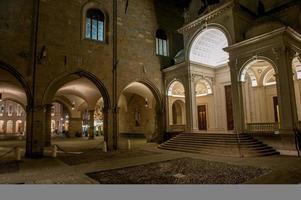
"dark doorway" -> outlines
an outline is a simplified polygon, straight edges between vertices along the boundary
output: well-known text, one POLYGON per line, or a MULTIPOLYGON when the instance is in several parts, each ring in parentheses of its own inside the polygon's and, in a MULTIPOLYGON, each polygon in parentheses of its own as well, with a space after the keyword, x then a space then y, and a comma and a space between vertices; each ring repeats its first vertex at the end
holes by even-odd
POLYGON ((225 89, 226 105, 227 121, 227 126, 228 130, 234 130, 234 125, 233 112, 232 95, 232 89, 231 85, 227 85, 226 87, 225 85, 225 89))
POLYGON ((278 101, 278 97, 276 96, 274 97, 273 98, 274 112, 274 114, 275 122, 279 122, 279 108, 278 104, 279 106, 278 101))
POLYGON ((207 126, 206 111, 206 105, 201 105, 199 106, 198 107, 198 118, 199 126, 199 130, 207 130, 207 126))

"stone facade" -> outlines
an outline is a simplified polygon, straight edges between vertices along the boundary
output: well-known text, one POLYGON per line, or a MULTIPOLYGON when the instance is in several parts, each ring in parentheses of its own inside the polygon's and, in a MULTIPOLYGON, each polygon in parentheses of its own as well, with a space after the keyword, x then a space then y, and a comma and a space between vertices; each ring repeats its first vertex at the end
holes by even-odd
POLYGON ((208 131, 229 131, 234 122, 234 132, 240 133, 248 131, 246 127, 241 75, 245 68, 259 59, 269 62, 275 70, 279 109, 279 133, 291 138, 298 123, 298 117, 292 69, 292 61, 296 56, 300 60, 301 46, 301 22, 300 1, 265 1, 265 11, 258 9, 258 1, 253 2, 232 0, 214 1, 213 5, 203 5, 200 1, 192 0, 182 17, 182 9, 174 6, 173 1, 131 0, 128 8, 125 13, 125 1, 118 0, 117 27, 117 85, 114 89, 113 65, 114 29, 113 1, 109 0, 5 0, 0 2, 0 59, 1 81, 10 80, 9 88, 15 91, 23 90, 22 103, 26 105, 27 121, 26 155, 29 157, 42 156, 44 146, 50 145, 51 121, 51 103, 58 102, 63 104, 70 113, 69 131, 74 132, 81 130, 79 123, 83 112, 89 113, 89 134, 93 140, 95 103, 102 97, 103 131, 109 150, 116 149, 116 139, 121 132, 143 132, 151 140, 159 141, 165 131, 170 130, 172 103, 175 99, 170 99, 167 93, 170 85, 175 81, 182 83, 185 91, 185 97, 181 99, 183 109, 182 126, 178 128, 191 132, 199 132, 198 106, 207 105, 208 131), (207 30, 217 30, 223 34, 228 44, 220 50, 230 53, 227 62, 213 68, 203 63, 195 63, 190 60, 191 49, 197 37, 207 30), (92 8, 100 10, 104 15, 104 41, 97 41, 85 38, 85 29, 86 11, 92 8), (159 29, 164 29, 168 37, 169 57, 156 56, 155 32, 159 29), (206 96, 197 96, 200 81, 210 86, 211 93, 206 96), (141 109, 141 126, 132 123, 138 119, 137 106, 141 109), (173 57, 181 51, 182 61, 174 63, 173 57), (231 95, 225 98, 226 88, 231 84, 231 95), (145 110, 147 102, 153 104, 152 109, 145 110), (114 107, 118 104, 126 107, 114 107))
MULTIPOLYGON (((104 100, 104 127, 109 149, 112 149, 112 89, 112 78, 113 18, 112 0, 68 0, 64 1, 54 0, 23 0, 19 1, 1 1, 0 39, 1 45, 0 52, 1 70, 9 71, 17 79, 13 80, 23 87, 26 92, 28 101, 27 106, 29 112, 27 116, 28 123, 27 132, 27 156, 38 156, 42 154, 45 138, 50 130, 49 117, 44 115, 44 110, 57 99, 56 92, 67 83, 81 77, 85 77, 94 83, 99 90, 104 100), (85 11, 90 8, 98 8, 105 14, 105 38, 104 42, 84 38, 85 11)), ((126 86, 133 82, 142 82, 153 91, 156 91, 156 101, 162 101, 163 88, 161 68, 167 60, 171 61, 173 56, 182 48, 182 36, 176 32, 183 22, 179 9, 172 9, 172 4, 168 5, 173 11, 168 14, 163 10, 167 5, 150 0, 145 1, 135 0, 130 2, 127 13, 125 13, 125 1, 118 0, 117 26, 118 30, 118 75, 117 96, 119 97, 126 86), (163 26, 169 35, 169 44, 170 58, 162 58, 155 54, 155 31, 163 26), (157 13, 166 13, 159 17, 157 13), (180 20, 171 20, 172 17, 180 20)), ((73 121, 71 115, 70 125, 71 130, 80 128, 73 121)), ((162 110, 162 107, 157 110, 162 110)))

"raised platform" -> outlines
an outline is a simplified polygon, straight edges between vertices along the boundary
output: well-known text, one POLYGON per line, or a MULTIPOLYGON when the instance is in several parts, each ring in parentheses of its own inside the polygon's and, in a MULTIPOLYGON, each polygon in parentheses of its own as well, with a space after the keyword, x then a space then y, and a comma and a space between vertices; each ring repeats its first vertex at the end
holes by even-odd
POLYGON ((271 147, 248 135, 244 134, 240 134, 239 137, 235 134, 227 133, 182 133, 158 146, 161 149, 186 152, 202 154, 215 155, 220 156, 243 157, 254 157, 276 155, 280 154, 276 150, 271 147))

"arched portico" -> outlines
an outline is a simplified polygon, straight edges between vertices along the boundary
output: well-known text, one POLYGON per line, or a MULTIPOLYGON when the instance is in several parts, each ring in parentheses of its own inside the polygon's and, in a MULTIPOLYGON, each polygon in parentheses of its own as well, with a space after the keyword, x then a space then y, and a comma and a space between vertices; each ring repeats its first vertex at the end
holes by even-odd
POLYGON ((160 142, 162 139, 163 128, 164 124, 164 120, 162 106, 162 100, 158 91, 150 82, 140 81, 136 81, 130 83, 125 86, 120 94, 118 104, 118 109, 119 149, 123 140, 129 136, 135 136, 144 138, 148 141, 153 141, 160 142))
POLYGON ((218 24, 210 24, 196 32, 189 41, 186 53, 186 59, 188 67, 188 79, 187 92, 188 98, 186 102, 186 107, 189 108, 188 115, 189 131, 195 132, 204 131, 210 131, 214 132, 219 131, 231 131, 233 128, 233 121, 231 103, 232 105, 231 96, 226 91, 229 85, 231 88, 230 70, 228 64, 229 54, 223 50, 233 42, 228 31, 222 26, 218 24))
POLYGON ((172 132, 185 131, 186 129, 186 114, 187 116, 186 109, 186 101, 185 88, 183 84, 180 80, 176 79, 175 79, 168 85, 166 93, 167 93, 166 110, 166 114, 168 125, 167 123, 168 129, 168 131, 172 132), (180 112, 181 114, 181 121, 177 115, 178 115, 180 112), (175 113, 176 111, 177 109, 177 113, 175 113))
MULTIPOLYGON (((46 108, 45 129, 46 142, 50 140, 51 114, 51 108, 54 101, 62 102, 63 104, 70 113, 68 117, 68 136, 86 136, 90 139, 94 139, 95 133, 99 134, 97 122, 95 124, 95 116, 99 114, 99 110, 101 110, 101 123, 103 127, 101 130, 103 130, 104 139, 108 144, 109 149, 111 142, 108 129, 109 127, 108 113, 111 105, 109 95, 102 82, 92 73, 82 70, 77 70, 77 71, 63 75, 52 81, 52 82, 44 93, 43 102, 46 108), (101 98, 101 108, 97 107, 98 103, 101 98)), ((45 144, 49 146, 49 142, 45 144)))
MULTIPOLYGON (((29 85, 23 76, 13 67, 1 61, 0 62, 0 100, 2 103, 9 102, 16 103, 17 106, 19 105, 21 110, 25 109, 23 114, 17 110, 16 115, 11 115, 7 112, 3 113, 2 117, 6 117, 8 119, 1 119, 0 115, 0 121, 3 121, 2 125, 7 127, 7 123, 3 123, 9 121, 9 132, 19 132, 26 133, 26 155, 31 155, 38 151, 34 146, 32 142, 33 135, 32 118, 32 100, 31 89, 29 85), (15 118, 12 121, 11 118, 15 118)), ((3 108, 5 111, 9 110, 9 108, 3 108)), ((14 109, 18 109, 16 106, 14 109)))
POLYGON ((241 68, 239 77, 238 78, 240 82, 242 93, 244 118, 244 122, 245 132, 250 132, 255 131, 255 127, 258 131, 267 132, 271 132, 279 130, 280 114, 279 103, 279 98, 277 86, 277 75, 276 73, 278 70, 274 64, 269 59, 264 57, 259 58, 255 58, 250 60, 241 68))

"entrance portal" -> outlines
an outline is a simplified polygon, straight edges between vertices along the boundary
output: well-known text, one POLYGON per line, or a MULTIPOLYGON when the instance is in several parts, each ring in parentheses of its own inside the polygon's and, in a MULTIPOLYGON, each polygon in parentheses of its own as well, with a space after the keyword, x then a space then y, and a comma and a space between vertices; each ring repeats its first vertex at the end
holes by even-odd
POLYGON ((225 86, 225 91, 226 105, 227 121, 227 126, 228 130, 234 130, 234 125, 233 110, 232 97, 232 93, 231 89, 232 89, 231 85, 227 85, 229 86, 225 86))
POLYGON ((199 106, 198 107, 198 118, 199 130, 207 130, 207 116, 206 105, 201 105, 199 106))

